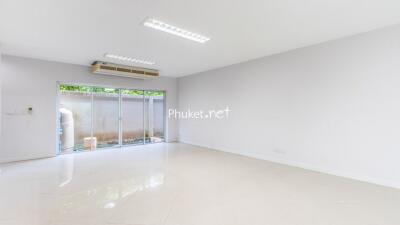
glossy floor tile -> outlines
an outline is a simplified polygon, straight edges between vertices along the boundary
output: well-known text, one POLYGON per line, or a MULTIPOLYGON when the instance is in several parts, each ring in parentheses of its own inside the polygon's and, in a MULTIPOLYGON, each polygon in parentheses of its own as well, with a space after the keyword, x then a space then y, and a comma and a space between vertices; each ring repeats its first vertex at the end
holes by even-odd
POLYGON ((388 188, 254 159, 184 144, 173 143, 133 147, 120 150, 111 150, 65 155, 53 158, 0 165, 0 225, 267 225, 400 225, 400 190, 388 188))

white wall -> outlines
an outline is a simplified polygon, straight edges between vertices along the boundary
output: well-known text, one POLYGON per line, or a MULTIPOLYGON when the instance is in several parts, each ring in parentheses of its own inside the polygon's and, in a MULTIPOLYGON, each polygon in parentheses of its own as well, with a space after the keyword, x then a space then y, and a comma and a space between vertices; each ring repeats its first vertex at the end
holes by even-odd
POLYGON ((206 110, 230 107, 232 111, 229 119, 217 121, 203 120, 181 120, 179 124, 180 141, 263 159, 274 161, 390 186, 400 187, 400 25, 352 37, 297 50, 208 72, 180 78, 178 82, 179 90, 179 106, 181 110, 189 108, 206 110))
POLYGON ((3 73, 2 68, 3 70, 2 63, 2 56, 1 45, 0 47, 0 151, 1 153, 2 139, 2 115, 1 117, 2 113, 2 77, 3 73))
MULTIPOLYGON (((99 75, 95 75, 91 73, 89 67, 80 66, 15 57, 7 55, 3 57, 3 109, 3 121, 2 125, 3 133, 3 142, 0 149, 0 162, 4 162, 29 159, 56 156, 56 128, 57 124, 56 111, 56 105, 57 81, 66 82, 101 85, 128 88, 153 89, 166 91, 166 108, 176 108, 177 104, 177 80, 173 78, 162 78, 151 80, 142 80, 99 75), (33 115, 27 115, 26 113, 28 107, 33 107, 33 115)), ((167 120, 167 127, 166 138, 169 142, 177 140, 177 124, 175 120, 167 120)))

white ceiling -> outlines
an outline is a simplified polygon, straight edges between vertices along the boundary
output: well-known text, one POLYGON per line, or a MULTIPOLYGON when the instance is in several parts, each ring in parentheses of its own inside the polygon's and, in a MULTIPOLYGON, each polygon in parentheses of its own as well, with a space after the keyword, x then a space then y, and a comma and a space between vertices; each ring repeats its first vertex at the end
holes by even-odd
POLYGON ((112 53, 157 62, 152 68, 160 69, 163 76, 181 76, 225 66, 264 56, 318 43, 394 24, 400 23, 400 0, 203 0, 199 1, 187 0, 40 0, 0 0, 0 41, 4 53, 14 55, 84 65, 89 65, 95 60, 104 60, 103 53, 112 53), (201 44, 174 36, 142 26, 142 22, 148 17, 153 17, 188 30, 202 34, 211 38, 209 42, 201 44))

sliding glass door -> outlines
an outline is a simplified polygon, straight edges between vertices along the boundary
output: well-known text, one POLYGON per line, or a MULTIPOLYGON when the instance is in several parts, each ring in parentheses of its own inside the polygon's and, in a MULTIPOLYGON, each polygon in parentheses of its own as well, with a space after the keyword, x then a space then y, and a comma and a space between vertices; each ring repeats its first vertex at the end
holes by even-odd
POLYGON ((122 145, 135 145, 144 143, 144 127, 143 129, 144 121, 144 114, 143 103, 144 97, 143 95, 144 91, 140 90, 132 90, 122 89, 121 91, 122 103, 121 107, 122 115, 122 145))
POLYGON ((84 144, 84 140, 86 140, 92 136, 92 87, 84 87, 68 85, 60 85, 59 106, 59 130, 60 134, 59 145, 59 149, 63 152, 81 151, 85 149, 84 144))
POLYGON ((145 123, 145 143, 155 143, 164 141, 164 92, 160 91, 144 91, 144 107, 145 117, 144 115, 145 123))
POLYGON ((151 91, 111 88, 92 86, 68 85, 61 84, 59 88, 59 137, 60 153, 65 153, 77 151, 86 151, 98 149, 160 142, 164 141, 165 91, 151 91))
POLYGON ((101 148, 114 147, 119 145, 119 89, 111 88, 93 87, 93 127, 93 138, 92 142, 97 142, 91 147, 101 148))

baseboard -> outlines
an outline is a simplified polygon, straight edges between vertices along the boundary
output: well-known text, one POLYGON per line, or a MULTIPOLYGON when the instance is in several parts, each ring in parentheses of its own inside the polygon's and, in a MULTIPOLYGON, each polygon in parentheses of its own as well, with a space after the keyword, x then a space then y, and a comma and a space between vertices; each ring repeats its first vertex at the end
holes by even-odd
POLYGON ((53 156, 40 156, 24 157, 17 157, 2 159, 0 160, 0 164, 4 164, 20 162, 33 160, 42 159, 50 158, 55 157, 55 155, 53 156))
POLYGON ((188 141, 180 141, 180 143, 188 144, 190 145, 202 147, 214 150, 221 151, 234 154, 248 157, 258 159, 290 166, 304 169, 308 170, 322 173, 336 176, 350 179, 359 181, 373 184, 393 188, 400 189, 400 183, 395 181, 387 180, 383 179, 364 176, 343 171, 328 169, 330 168, 325 168, 317 167, 310 165, 306 163, 288 160, 259 154, 251 153, 246 153, 238 152, 227 149, 216 149, 216 148, 196 143, 192 143, 188 141))

